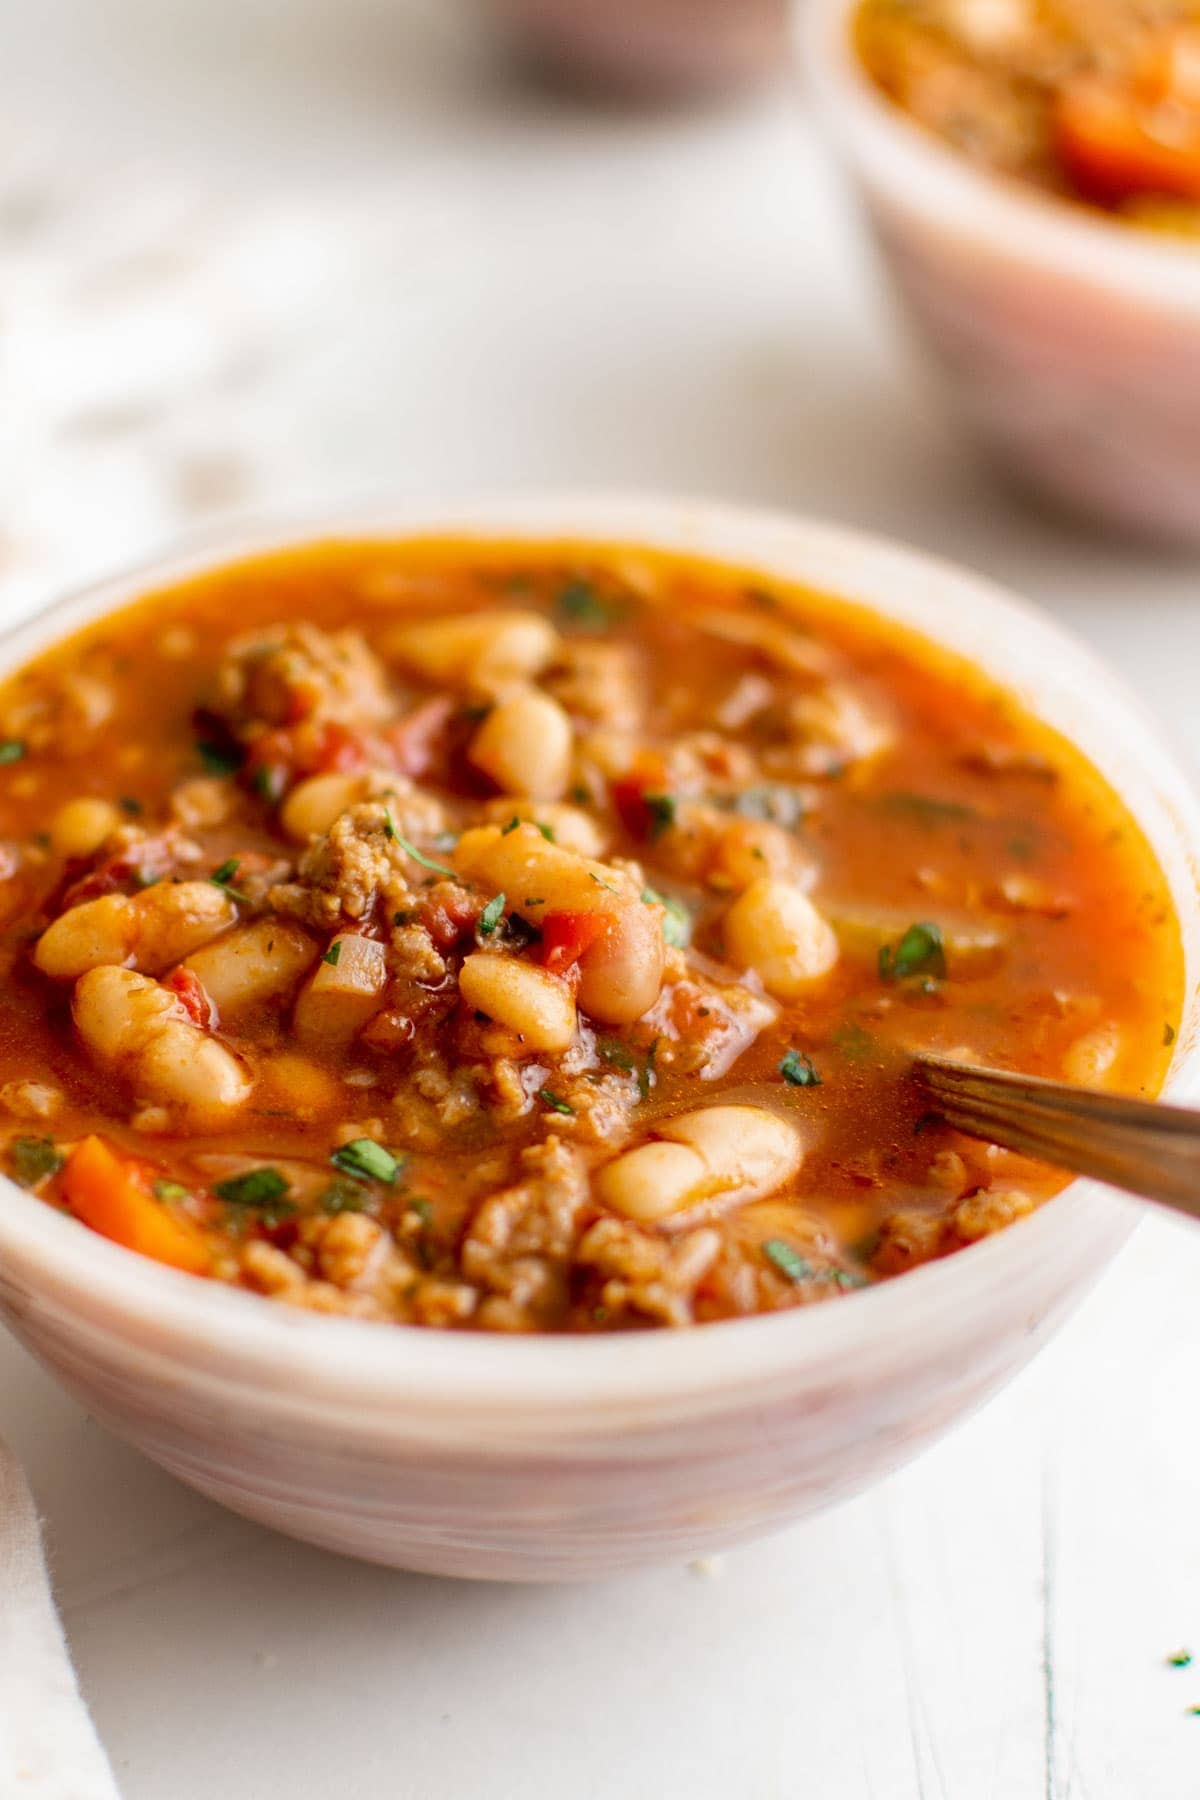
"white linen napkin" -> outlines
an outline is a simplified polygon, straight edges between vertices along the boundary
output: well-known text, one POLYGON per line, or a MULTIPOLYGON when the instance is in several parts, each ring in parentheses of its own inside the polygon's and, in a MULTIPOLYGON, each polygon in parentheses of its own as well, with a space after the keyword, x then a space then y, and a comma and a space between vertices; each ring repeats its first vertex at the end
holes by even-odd
POLYGON ((47 1578, 36 1511, 21 1469, 0 1439, 0 1795, 5 1800, 120 1800, 114 1778, 78 1689, 47 1578))

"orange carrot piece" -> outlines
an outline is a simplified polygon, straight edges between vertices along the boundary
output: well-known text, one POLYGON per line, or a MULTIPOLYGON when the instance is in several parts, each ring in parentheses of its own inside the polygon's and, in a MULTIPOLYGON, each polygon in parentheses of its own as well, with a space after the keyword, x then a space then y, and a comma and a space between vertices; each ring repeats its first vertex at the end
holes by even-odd
POLYGON ((1167 197, 1188 202, 1200 202, 1200 108, 1177 104, 1170 134, 1158 132, 1159 105, 1143 98, 1138 91, 1089 75, 1067 85, 1059 97, 1055 125, 1058 155, 1071 178, 1085 198, 1110 206, 1141 195, 1167 197))
POLYGON ((102 1138, 93 1135, 82 1139, 67 1159, 62 1176, 63 1193, 72 1212, 97 1233, 156 1261, 193 1274, 208 1274, 212 1255, 198 1227, 170 1212, 148 1192, 134 1164, 118 1155, 102 1138))

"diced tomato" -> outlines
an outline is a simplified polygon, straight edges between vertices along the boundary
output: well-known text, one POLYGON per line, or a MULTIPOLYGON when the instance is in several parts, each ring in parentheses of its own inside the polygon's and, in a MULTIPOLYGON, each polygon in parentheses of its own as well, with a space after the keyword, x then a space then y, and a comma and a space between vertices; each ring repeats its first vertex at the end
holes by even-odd
POLYGON ((435 739, 445 726, 453 712, 455 703, 449 696, 437 696, 425 702, 387 731, 385 736, 398 771, 414 779, 426 773, 433 758, 435 739))
POLYGON ((549 972, 561 975, 573 967, 594 943, 604 934, 610 922, 609 916, 601 912, 564 912, 548 913, 542 922, 541 961, 549 972))
POLYGON ((322 728, 320 744, 313 769, 313 773, 351 773, 369 766, 371 759, 367 746, 361 735, 338 723, 332 721, 322 728))
POLYGON ((629 775, 620 778, 612 784, 611 794, 614 806, 625 828, 635 837, 649 836, 651 825, 651 814, 645 798, 647 790, 654 784, 643 776, 629 775))
POLYGON ((205 1030, 212 1029, 216 1022, 215 1006, 198 977, 190 970, 179 966, 166 980, 164 985, 175 993, 188 1017, 193 1023, 205 1030))
POLYGON ((1122 83, 1099 76, 1083 76, 1067 84, 1058 98, 1055 121, 1056 146, 1061 161, 1081 194, 1099 205, 1114 206, 1137 196, 1160 196, 1187 202, 1200 202, 1200 83, 1196 79, 1194 58, 1183 57, 1165 44, 1155 53, 1134 83, 1122 83))
POLYGON ((484 903, 480 897, 453 883, 446 881, 439 884, 421 900, 416 910, 418 920, 429 933, 438 949, 443 952, 450 950, 474 934, 484 903))
POLYGON ((207 1274, 211 1265, 210 1251, 199 1228, 184 1216, 171 1211, 150 1192, 148 1176, 139 1164, 122 1157, 97 1135, 82 1139, 67 1160, 62 1176, 62 1190, 72 1212, 98 1234, 152 1259, 192 1274, 207 1274))

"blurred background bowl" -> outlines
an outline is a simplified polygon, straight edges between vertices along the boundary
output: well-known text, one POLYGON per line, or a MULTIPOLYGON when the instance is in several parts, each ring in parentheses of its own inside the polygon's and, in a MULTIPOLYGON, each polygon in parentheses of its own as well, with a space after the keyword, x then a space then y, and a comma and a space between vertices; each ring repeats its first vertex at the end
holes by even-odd
POLYGON ((832 143, 854 182, 904 306, 947 381, 954 405, 981 445, 1021 484, 1103 526, 1200 547, 1200 246, 1146 233, 976 168, 904 115, 874 88, 854 52, 850 33, 858 0, 808 0, 797 16, 797 32, 807 79, 832 143))
POLYGON ((789 0, 637 0, 625 5, 608 0, 484 0, 521 52, 556 74, 634 93, 714 93, 753 85, 784 65, 787 52, 789 0))

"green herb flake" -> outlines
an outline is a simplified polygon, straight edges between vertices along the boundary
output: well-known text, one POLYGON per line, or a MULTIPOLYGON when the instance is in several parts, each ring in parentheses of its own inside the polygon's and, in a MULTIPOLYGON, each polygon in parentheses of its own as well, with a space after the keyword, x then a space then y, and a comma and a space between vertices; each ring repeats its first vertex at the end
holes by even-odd
POLYGON ((1168 1666, 1175 1669, 1185 1669, 1191 1666, 1193 1659, 1192 1653, 1186 1649, 1181 1649, 1168 1655, 1166 1661, 1168 1666))
POLYGON ((599 886, 606 891, 617 894, 620 890, 616 885, 605 881, 600 877, 589 871, 589 878, 594 884, 599 886))
POLYGON ((1162 1040, 1164 1047, 1169 1047, 1174 1044, 1177 1035, 1174 1027, 1168 1023, 1164 1025, 1163 1038, 1162 1040))
POLYGON ((642 1099, 647 1098, 651 1090, 657 1083, 656 1063, 661 1040, 656 1037, 648 1047, 645 1066, 639 1077, 639 1091, 642 1099))
POLYGON ((544 897, 526 896, 523 903, 527 907, 542 906, 546 904, 544 897))
POLYGON ((287 770, 281 765, 264 764, 256 768, 252 777, 251 786, 256 796, 269 806, 277 805, 286 791, 288 780, 287 770))
POLYGON ((969 804, 919 792, 895 791, 879 795, 876 803, 881 810, 897 817, 910 819, 930 827, 945 824, 975 822, 980 816, 977 809, 969 804))
POLYGON ((592 797, 589 788, 580 782, 570 788, 569 797, 575 805, 584 806, 591 804, 592 797))
POLYGON ((790 1049, 779 1064, 779 1073, 789 1085, 803 1088, 821 1085, 821 1078, 811 1058, 806 1054, 794 1049, 790 1049))
POLYGON ((340 939, 335 939, 329 946, 320 959, 322 963, 331 967, 337 967, 339 962, 343 943, 340 939))
POLYGON ((385 837, 390 841, 395 841, 398 835, 389 809, 384 807, 384 827, 385 837))
POLYGON ((239 860, 235 857, 224 861, 213 873, 210 878, 211 882, 219 887, 227 887, 236 878, 239 867, 239 860))
POLYGON ((455 879, 455 870, 426 856, 406 838, 396 831, 389 812, 385 812, 385 829, 389 837, 395 840, 406 854, 421 866, 437 874, 450 879, 455 879))
POLYGON ((415 1196, 408 1201, 408 1210, 419 1218, 423 1226, 427 1229, 431 1226, 433 1219, 433 1208, 432 1203, 428 1198, 421 1196, 415 1196))
POLYGON ((625 1072, 630 1073, 634 1071, 637 1065, 625 1046, 616 1040, 602 1039, 597 1042, 597 1052, 604 1062, 625 1072))
POLYGON ((184 1185, 175 1181, 160 1178, 153 1183, 153 1194, 158 1200, 166 1202, 179 1202, 190 1198, 190 1190, 184 1185))
POLYGON ((519 816, 514 815, 510 821, 501 829, 501 836, 505 836, 510 834, 518 829, 522 822, 519 816))
POLYGON ((536 828, 546 841, 553 843, 557 842, 553 828, 549 825, 540 821, 534 821, 536 828))
POLYGON ((290 1184, 278 1169, 269 1166, 251 1170, 213 1185, 213 1193, 227 1205, 258 1210, 270 1207, 278 1212, 280 1203, 289 1190, 290 1184))
POLYGON ((65 1159, 51 1139, 31 1136, 19 1136, 12 1141, 9 1147, 10 1166, 13 1177, 21 1187, 32 1189, 61 1169, 65 1159))
POLYGON ((832 1041, 846 1061, 856 1064, 864 1063, 872 1056, 876 1047, 876 1039, 857 1021, 850 1021, 835 1033, 832 1041))
POLYGON ((484 936, 489 936, 494 933, 502 918, 506 901, 506 895, 501 891, 484 907, 479 917, 478 926, 479 933, 484 936))
POLYGON ((569 1116, 575 1116, 576 1109, 567 1102, 547 1088, 543 1088, 539 1093, 539 1097, 547 1108, 559 1114, 569 1116))
POLYGON ((138 817, 144 810, 142 803, 132 796, 125 795, 120 797, 118 803, 121 810, 127 817, 138 817))
POLYGON ((667 945, 680 948, 687 948, 691 941, 693 923, 691 914, 682 902, 665 895, 651 887, 646 887, 642 892, 641 898, 644 903, 661 905, 665 910, 662 930, 663 938, 667 945))
POLYGON ((323 1214, 334 1215, 346 1212, 361 1212, 369 1205, 370 1195, 360 1183, 345 1177, 337 1177, 325 1187, 318 1198, 317 1206, 323 1214))
POLYGON ((764 1242, 762 1247, 764 1256, 792 1283, 797 1284, 815 1276, 814 1266, 783 1239, 773 1238, 764 1242))
POLYGON ((357 1179, 380 1182, 386 1185, 395 1185, 403 1163, 387 1149, 370 1138, 363 1137, 354 1140, 340 1147, 331 1154, 330 1161, 341 1172, 357 1179))
POLYGON ((646 793, 643 798, 650 816, 651 839, 657 839, 664 831, 675 823, 677 812, 677 798, 669 793, 646 793))
POLYGON ((574 579, 561 589, 556 600, 557 609, 565 621, 585 629, 605 630, 615 623, 619 613, 618 606, 600 594, 590 582, 582 579, 574 579))
POLYGON ((947 973, 943 936, 939 926, 933 923, 923 922, 910 925, 896 945, 884 945, 880 948, 878 966, 881 979, 891 982, 922 972, 944 979, 947 973))
POLYGON ((12 764, 23 759, 26 754, 26 745, 23 739, 11 738, 0 738, 0 765, 12 764))
POLYGON ((237 771, 241 763, 241 756, 238 751, 229 746, 209 740, 196 740, 195 748, 200 759, 210 774, 227 777, 237 771))

